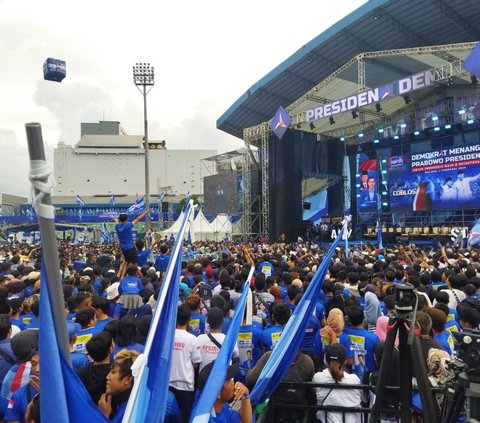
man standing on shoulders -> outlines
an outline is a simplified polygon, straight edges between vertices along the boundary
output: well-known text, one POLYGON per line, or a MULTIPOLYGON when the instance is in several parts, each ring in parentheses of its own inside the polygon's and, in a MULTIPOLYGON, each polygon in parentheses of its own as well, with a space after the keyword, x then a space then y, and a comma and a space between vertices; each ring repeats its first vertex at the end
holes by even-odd
POLYGON ((128 222, 128 215, 125 213, 121 213, 118 218, 118 222, 115 226, 115 228, 120 245, 121 250, 125 259, 119 270, 118 276, 120 277, 124 275, 128 264, 132 263, 137 264, 137 251, 134 245, 132 230, 135 224, 142 220, 150 211, 150 208, 136 217, 132 222, 128 222))

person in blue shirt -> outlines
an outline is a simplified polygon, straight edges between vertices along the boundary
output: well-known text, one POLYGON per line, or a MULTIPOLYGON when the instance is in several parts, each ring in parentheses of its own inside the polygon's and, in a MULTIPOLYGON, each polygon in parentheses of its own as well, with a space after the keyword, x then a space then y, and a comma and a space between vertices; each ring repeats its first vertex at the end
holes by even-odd
POLYGON ((14 392, 8 404, 4 418, 5 422, 17 422, 26 423, 25 416, 27 410, 28 404, 31 400, 39 391, 39 355, 36 351, 31 358, 30 381, 14 392))
POLYGON ((123 349, 133 350, 143 354, 144 349, 144 345, 140 344, 136 342, 137 328, 137 319, 132 315, 127 314, 120 319, 118 325, 117 334, 115 338, 114 354, 116 354, 123 349))
POLYGON ((11 345, 11 323, 7 314, 1 314, 0 317, 0 384, 2 383, 5 376, 10 369, 17 362, 15 355, 12 350, 11 345))
POLYGON ((282 303, 276 303, 272 309, 272 315, 271 317, 273 325, 268 327, 263 330, 262 339, 262 345, 264 352, 271 351, 273 349, 280 338, 282 332, 290 317, 291 313, 290 309, 286 304, 282 303))
POLYGON ((188 324, 188 332, 196 336, 198 336, 205 333, 206 315, 201 314, 201 300, 199 294, 190 294, 185 300, 185 304, 187 304, 191 311, 191 316, 190 320, 188 324))
POLYGON ((98 405, 103 414, 113 423, 120 423, 123 418, 134 381, 131 369, 139 354, 138 352, 124 349, 116 354, 114 358, 114 362, 106 379, 106 392, 101 395, 98 405))
POLYGON ((137 251, 134 245, 132 230, 135 224, 142 220, 150 211, 150 208, 136 217, 132 222, 128 222, 128 215, 124 213, 121 213, 118 218, 118 222, 115 226, 116 233, 120 244, 120 248, 123 254, 125 260, 120 267, 119 272, 119 277, 124 275, 128 264, 132 263, 137 264, 137 251))
POLYGON ((143 288, 142 281, 137 275, 138 268, 136 264, 129 264, 126 271, 126 275, 120 281, 119 285, 118 290, 120 297, 117 303, 122 305, 123 309, 129 310, 136 309, 144 304, 141 296, 139 295, 143 288))
POLYGON ((379 339, 377 335, 363 328, 364 318, 364 314, 362 310, 359 306, 352 306, 347 309, 347 315, 352 326, 353 327, 346 327, 343 332, 348 336, 352 346, 354 354, 353 372, 362 380, 365 372, 371 372, 376 370, 375 355, 374 357, 375 347, 379 341, 379 339))
POLYGON ((95 310, 91 308, 87 308, 77 311, 75 319, 75 323, 69 322, 75 325, 77 324, 81 327, 75 335, 75 341, 72 346, 73 351, 76 351, 85 355, 87 355, 86 344, 91 338, 94 334, 98 332, 95 326, 96 325, 95 310))
POLYGON ((76 343, 78 330, 80 325, 71 321, 67 321, 67 330, 69 338, 70 353, 72 362, 72 367, 76 372, 80 368, 88 365, 89 361, 87 355, 80 352, 74 350, 74 344, 76 343))
MULTIPOLYGON (((209 419, 209 423, 252 423, 252 408, 248 389, 245 385, 238 381, 234 381, 234 376, 238 374, 238 365, 229 365, 224 383, 220 391, 216 396, 216 400, 213 407, 211 415, 209 419), (241 406, 237 410, 231 407, 239 401, 241 406)), ((205 366, 200 373, 198 379, 198 388, 200 391, 204 388, 213 367, 214 361, 205 366)))
POLYGON ((39 308, 40 304, 38 300, 34 302, 33 302, 30 307, 31 312, 33 315, 33 317, 27 325, 26 323, 25 329, 29 329, 38 330, 39 328, 40 323, 39 314, 39 308))
POLYGON ((454 341, 451 332, 445 330, 445 324, 447 321, 447 317, 442 311, 437 308, 433 307, 426 310, 426 313, 429 314, 432 320, 432 339, 436 341, 441 345, 443 350, 451 356, 454 351, 454 341))
POLYGON ((26 326, 25 324, 20 317, 21 313, 23 309, 23 305, 24 299, 22 298, 13 298, 9 299, 9 301, 11 309, 10 320, 10 321, 12 325, 16 325, 20 330, 24 330, 26 326))
POLYGON ((263 261, 259 264, 256 270, 258 272, 260 272, 264 273, 265 277, 275 276, 274 275, 275 270, 273 265, 270 261, 270 256, 266 253, 263 257, 263 261))
POLYGON ((315 336, 315 342, 316 356, 323 358, 326 348, 331 344, 336 343, 340 343, 345 346, 347 360, 347 364, 351 366, 354 360, 354 354, 349 337, 344 331, 344 327, 345 325, 343 312, 337 308, 333 308, 329 313, 327 317, 326 324, 315 336))
POLYGON ((106 324, 113 320, 108 314, 110 302, 105 298, 96 296, 92 298, 91 306, 95 311, 96 322, 96 326, 97 332, 102 331, 106 324))
POLYGON ((145 242, 142 240, 136 240, 135 244, 137 251, 137 263, 139 267, 143 267, 143 266, 147 265, 149 256, 152 252, 151 248, 146 248, 145 246, 145 242))
POLYGON ((168 254, 168 248, 165 244, 160 247, 160 254, 155 257, 155 261, 154 265, 157 270, 158 271, 159 271, 161 275, 166 272, 167 267, 170 260, 170 254, 168 254))

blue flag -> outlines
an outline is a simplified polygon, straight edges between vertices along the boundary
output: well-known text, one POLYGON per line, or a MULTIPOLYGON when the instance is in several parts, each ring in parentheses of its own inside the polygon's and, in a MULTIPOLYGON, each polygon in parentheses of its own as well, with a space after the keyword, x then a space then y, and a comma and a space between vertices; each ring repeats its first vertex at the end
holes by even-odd
POLYGON ((250 288, 250 279, 254 272, 252 267, 249 277, 245 283, 243 289, 241 296, 236 306, 234 316, 229 327, 225 338, 208 379, 197 401, 190 420, 193 423, 206 423, 209 421, 212 409, 218 394, 221 390, 224 384, 228 368, 237 339, 244 313, 248 292, 250 288))
POLYGON ((463 64, 463 68, 469 72, 473 75, 480 77, 480 43, 477 43, 470 53, 464 61, 463 64))
POLYGON ((320 265, 307 289, 289 320, 259 377, 250 395, 252 405, 258 404, 269 398, 276 389, 284 377, 295 357, 303 340, 305 331, 307 327, 310 317, 314 310, 332 257, 336 248, 342 239, 344 230, 343 228, 335 239, 320 265))
POLYGON ((103 222, 102 225, 101 233, 100 234, 105 243, 109 243, 110 241, 110 235, 107 227, 105 222, 103 222))
POLYGON ((165 279, 161 286, 156 308, 146 342, 143 357, 138 359, 140 364, 136 372, 134 386, 129 399, 123 422, 128 423, 145 422, 158 423, 163 422, 166 410, 168 390, 168 381, 170 377, 170 370, 176 324, 182 256, 183 239, 190 210, 188 208, 180 228, 167 269, 165 279))
POLYGON ((115 207, 116 203, 116 200, 114 195, 111 195, 110 198, 110 204, 113 206, 111 207, 115 207))
POLYGON ((145 208, 145 202, 143 197, 139 197, 141 198, 137 198, 134 204, 127 209, 127 214, 132 214, 134 213, 143 212, 145 208))
POLYGON ((163 203, 165 196, 165 194, 166 193, 162 192, 158 194, 157 205, 158 203, 161 207, 161 204, 163 203))
POLYGON ((48 422, 64 422, 77 423, 94 422, 105 423, 110 422, 103 415, 96 404, 94 404, 84 385, 65 359, 59 345, 54 327, 57 324, 65 324, 65 322, 57 322, 53 321, 51 298, 49 292, 49 286, 46 274, 46 269, 42 260, 40 291, 40 312, 42 316, 42 321, 39 331, 40 375, 41 385, 40 406, 41 420, 48 422))
POLYGON ((81 207, 85 206, 85 201, 80 197, 81 196, 77 194, 76 197, 76 204, 77 204, 81 207))

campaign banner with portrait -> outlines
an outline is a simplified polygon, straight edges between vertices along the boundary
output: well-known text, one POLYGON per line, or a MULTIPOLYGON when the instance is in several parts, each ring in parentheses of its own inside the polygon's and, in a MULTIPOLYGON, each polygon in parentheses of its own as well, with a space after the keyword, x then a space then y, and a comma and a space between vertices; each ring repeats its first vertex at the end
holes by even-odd
POLYGON ((378 204, 379 200, 378 191, 378 184, 377 159, 371 159, 363 152, 358 154, 357 159, 357 180, 356 185, 357 207, 359 212, 373 212, 378 210, 378 204))
POLYGON ((478 207, 480 203, 480 145, 469 145, 471 146, 451 147, 420 153, 414 153, 403 156, 391 156, 388 161, 388 180, 390 204, 390 211, 412 211, 438 209, 457 209, 478 207))

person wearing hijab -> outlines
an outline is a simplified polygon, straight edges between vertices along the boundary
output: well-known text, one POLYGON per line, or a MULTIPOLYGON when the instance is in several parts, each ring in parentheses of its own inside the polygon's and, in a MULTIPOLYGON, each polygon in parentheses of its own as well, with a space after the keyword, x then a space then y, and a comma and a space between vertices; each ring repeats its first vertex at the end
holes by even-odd
MULTIPOLYGON (((376 330, 375 332, 378 337, 380 342, 385 342, 386 340, 388 325, 390 317, 386 316, 380 316, 377 320, 376 326, 376 330)), ((399 343, 398 336, 396 336, 394 343, 395 347, 398 348, 399 343)))
POLYGON ((345 325, 344 316, 341 310, 337 308, 333 308, 329 313, 327 318, 325 327, 321 328, 317 333, 315 341, 315 350, 317 356, 324 357, 325 350, 330 344, 340 343, 345 347, 347 356, 347 362, 350 366, 353 363, 354 353, 351 347, 351 343, 348 336, 343 331, 345 325))

